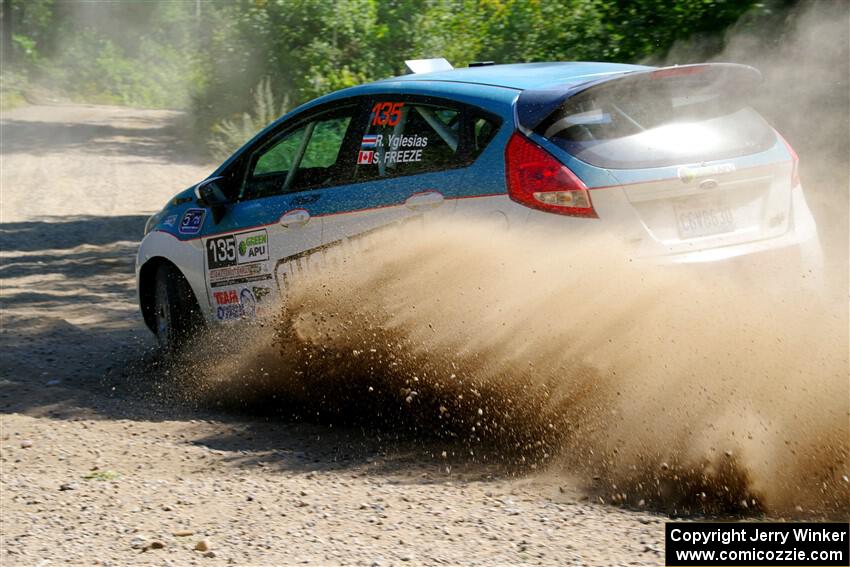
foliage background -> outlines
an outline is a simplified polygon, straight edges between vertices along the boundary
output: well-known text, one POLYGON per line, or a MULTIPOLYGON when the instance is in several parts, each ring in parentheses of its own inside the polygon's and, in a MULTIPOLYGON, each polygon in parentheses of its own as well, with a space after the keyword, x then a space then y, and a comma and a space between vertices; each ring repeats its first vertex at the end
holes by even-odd
POLYGON ((3 0, 3 105, 19 103, 30 91, 41 89, 78 101, 186 109, 194 136, 218 156, 227 153, 281 111, 329 91, 402 73, 404 59, 444 56, 458 67, 473 61, 514 62, 556 60, 584 60, 630 62, 666 60, 674 46, 687 42, 688 49, 677 49, 677 64, 706 59, 724 50, 728 27, 742 19, 767 37, 782 38, 789 21, 805 2, 790 0, 676 0, 336 0, 181 0, 145 1, 3 0))

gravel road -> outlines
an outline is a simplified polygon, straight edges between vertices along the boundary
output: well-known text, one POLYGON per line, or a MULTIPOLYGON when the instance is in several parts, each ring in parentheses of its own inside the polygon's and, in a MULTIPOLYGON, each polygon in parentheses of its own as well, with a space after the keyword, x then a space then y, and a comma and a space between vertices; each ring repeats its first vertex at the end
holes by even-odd
POLYGON ((138 565, 441 564, 662 565, 663 517, 597 504, 566 478, 544 472, 518 475, 455 457, 437 458, 427 441, 387 441, 381 431, 354 430, 225 412, 175 401, 134 302, 133 257, 146 217, 177 191, 204 177, 212 168, 181 146, 178 113, 82 105, 21 107, 2 116, 2 197, 0 235, 2 321, 0 371, 0 438, 2 474, 0 563, 4 565, 138 565))

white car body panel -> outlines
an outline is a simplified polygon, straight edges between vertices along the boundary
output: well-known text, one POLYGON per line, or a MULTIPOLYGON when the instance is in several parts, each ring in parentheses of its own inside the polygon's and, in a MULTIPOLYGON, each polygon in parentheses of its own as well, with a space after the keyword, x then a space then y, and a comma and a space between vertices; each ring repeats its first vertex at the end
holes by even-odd
POLYGON ((207 316, 208 306, 205 279, 205 269, 202 240, 198 238, 182 241, 167 232, 159 231, 154 231, 145 236, 140 245, 136 258, 137 294, 140 289, 139 282, 139 277, 142 266, 146 263, 156 258, 163 258, 178 267, 190 285, 199 303, 201 309, 207 316))

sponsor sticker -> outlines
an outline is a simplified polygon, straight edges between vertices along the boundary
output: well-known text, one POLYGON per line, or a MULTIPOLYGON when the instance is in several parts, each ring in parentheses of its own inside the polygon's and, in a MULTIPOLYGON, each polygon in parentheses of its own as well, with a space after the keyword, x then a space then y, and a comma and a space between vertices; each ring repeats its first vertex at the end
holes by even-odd
POLYGON ((244 308, 241 303, 240 298, 236 290, 213 291, 213 296, 216 306, 216 315, 219 320, 226 320, 242 318, 244 315, 244 308))
POLYGON ((240 264, 261 261, 269 259, 268 243, 268 235, 266 230, 259 230, 257 231, 249 232, 236 235, 237 259, 237 263, 240 264))
POLYGON ((257 314, 257 302, 251 290, 247 288, 243 288, 241 291, 239 296, 240 302, 243 307, 243 316, 253 318, 255 318, 257 314))
POLYGON ((219 320, 229 320, 247 318, 255 318, 258 314, 257 304, 259 300, 255 295, 255 290, 262 290, 266 293, 270 292, 269 288, 255 286, 252 288, 245 287, 240 289, 234 289, 218 291, 213 291, 213 296, 216 307, 216 315, 219 320))
POLYGON ((219 291, 213 292, 214 299, 217 305, 227 305, 232 304, 239 303, 239 298, 235 290, 227 290, 223 291, 219 291))
POLYGON ((206 241, 207 262, 211 275, 214 269, 229 266, 235 266, 237 263, 236 242, 233 234, 209 239, 206 241))
POLYGON ((255 299, 259 302, 262 302, 264 297, 271 293, 271 288, 260 286, 254 286, 251 288, 255 299))
POLYGON ((190 208, 184 214, 180 222, 179 233, 184 234, 198 234, 200 231, 204 221, 206 213, 206 209, 190 208))
POLYGON ((163 220, 162 225, 166 227, 173 227, 177 221, 177 215, 170 215, 163 220))
POLYGON ((230 320, 243 318, 244 314, 244 309, 242 305, 238 303, 232 304, 217 306, 216 315, 219 320, 230 320))
POLYGON ((269 239, 267 230, 259 229, 240 233, 223 235, 207 239, 205 244, 208 279, 211 297, 216 309, 216 315, 219 320, 227 320, 245 318, 253 318, 260 315, 256 304, 271 292, 270 288, 260 285, 243 285, 270 280, 274 277, 269 266, 269 239))
POLYGON ((221 287, 228 286, 240 283, 246 283, 271 279, 272 275, 268 271, 266 263, 254 263, 237 266, 228 266, 210 269, 209 274, 210 287, 221 287))
POLYGON ((267 230, 263 229, 237 234, 225 235, 208 239, 206 243, 207 261, 208 268, 211 270, 223 267, 240 265, 269 260, 268 239, 267 230))

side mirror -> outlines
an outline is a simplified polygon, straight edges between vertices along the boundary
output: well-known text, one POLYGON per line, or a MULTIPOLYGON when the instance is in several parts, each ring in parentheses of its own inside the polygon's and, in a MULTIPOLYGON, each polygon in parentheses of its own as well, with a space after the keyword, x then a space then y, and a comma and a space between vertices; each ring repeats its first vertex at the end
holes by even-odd
POLYGON ((197 184, 194 190, 197 202, 201 206, 210 208, 212 213, 213 221, 217 224, 221 219, 226 211, 226 207, 230 201, 220 186, 220 182, 224 179, 222 176, 216 176, 205 180, 197 184))

